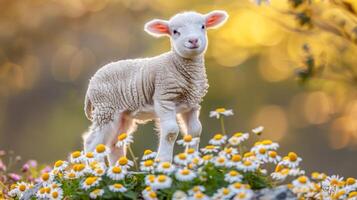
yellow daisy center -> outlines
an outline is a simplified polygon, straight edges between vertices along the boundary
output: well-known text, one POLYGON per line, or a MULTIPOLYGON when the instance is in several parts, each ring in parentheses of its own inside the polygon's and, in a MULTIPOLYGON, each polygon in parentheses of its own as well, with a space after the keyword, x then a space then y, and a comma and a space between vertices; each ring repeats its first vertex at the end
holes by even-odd
POLYGON ((148 155, 152 153, 152 151, 150 150, 145 150, 144 153, 144 155, 148 155))
POLYGON ((103 174, 105 172, 101 169, 97 169, 96 172, 98 174, 103 174))
POLYGON ((123 165, 121 166, 126 165, 128 164, 128 159, 125 157, 121 157, 118 161, 120 165, 123 165))
POLYGON ((352 185, 356 183, 356 180, 353 178, 347 178, 346 182, 348 186, 349 185, 352 185))
POLYGON ((192 140, 192 136, 190 135, 185 135, 183 139, 185 143, 186 142, 191 142, 192 140))
POLYGON ((239 173, 237 171, 233 170, 232 170, 229 172, 230 176, 237 176, 239 173))
POLYGON ((224 195, 228 195, 230 192, 231 191, 227 188, 224 188, 222 191, 222 192, 224 195))
POLYGON ((63 165, 64 162, 61 160, 57 160, 59 161, 56 161, 54 165, 55 167, 59 167, 63 165))
POLYGON ((233 188, 240 189, 242 186, 242 184, 238 182, 233 185, 235 187, 233 188))
POLYGON ((330 181, 331 185, 338 185, 339 181, 337 179, 333 179, 330 181))
POLYGON ((266 140, 262 141, 262 144, 265 145, 271 145, 272 143, 272 141, 270 140, 266 140))
POLYGON ((357 197, 357 191, 352 191, 354 192, 350 192, 348 197, 350 198, 355 197, 357 197))
POLYGON ((216 160, 220 163, 224 163, 225 162, 225 158, 224 157, 220 157, 216 160))
POLYGON ((154 175, 150 175, 149 174, 148 179, 150 182, 154 182, 155 180, 155 176, 154 175))
POLYGON ((187 158, 186 154, 182 153, 181 152, 178 156, 179 159, 181 160, 185 160, 187 158))
POLYGON ((198 192, 194 195, 195 197, 196 198, 201 199, 205 196, 200 192, 198 192))
POLYGON ((113 167, 112 170, 113 173, 118 174, 122 172, 122 169, 119 167, 113 167))
POLYGON ((77 164, 73 165, 73 170, 78 172, 83 170, 85 167, 85 165, 83 164, 77 164))
POLYGON ((296 153, 292 152, 291 151, 288 155, 290 161, 294 161, 293 162, 297 160, 298 157, 296 153))
POLYGON ((51 188, 50 187, 46 187, 45 189, 46 193, 50 194, 49 193, 51 192, 51 188))
POLYGON ((162 167, 166 169, 170 168, 171 166, 172 165, 168 162, 164 162, 163 164, 162 162, 162 167))
POLYGON ((232 153, 233 149, 232 151, 232 148, 227 148, 223 151, 226 151, 224 152, 228 154, 232 153))
POLYGON ((246 162, 245 160, 243 164, 246 166, 251 166, 252 164, 252 162, 248 160, 246 160, 246 162))
POLYGON ((144 165, 145 167, 149 167, 153 166, 154 163, 153 160, 146 160, 145 162, 144 160, 144 165))
POLYGON ((205 147, 206 149, 211 150, 215 149, 215 146, 211 145, 209 145, 205 147))
POLYGON ((123 185, 118 183, 117 183, 113 185, 114 188, 119 189, 123 187, 123 185))
POLYGON ((187 169, 183 169, 181 172, 182 175, 186 175, 190 174, 190 171, 187 169))
POLYGON ((231 159, 233 162, 239 162, 241 160, 241 156, 237 154, 238 155, 233 155, 231 159))
POLYGON ((150 192, 149 195, 151 198, 156 198, 157 196, 158 195, 154 192, 150 192))
POLYGON ((244 134, 242 132, 238 132, 234 134, 234 137, 240 137, 244 134))
POLYGON ((217 108, 215 111, 218 113, 222 113, 226 111, 226 109, 224 108, 217 108))
POLYGON ((252 152, 246 152, 244 155, 245 158, 249 157, 254 156, 254 153, 252 152))
POLYGON ((244 199, 246 196, 246 194, 241 192, 241 193, 238 194, 239 198, 244 199))
POLYGON ((76 151, 72 152, 71 156, 74 158, 77 158, 81 156, 81 152, 79 151, 76 151))
POLYGON ((22 190, 22 192, 26 190, 26 185, 19 185, 19 187, 18 187, 21 192, 22 190))
POLYGON ((192 148, 188 148, 190 149, 187 149, 187 153, 189 154, 193 154, 195 151, 196 150, 192 148))
POLYGON ((94 153, 92 152, 87 152, 86 155, 87 158, 94 158, 94 153))
POLYGON ((42 180, 47 181, 49 178, 50 177, 48 173, 45 173, 41 176, 42 180))
POLYGON ((96 146, 96 152, 101 153, 102 153, 106 150, 106 146, 104 144, 100 144, 96 146))
POLYGON ((307 178, 304 176, 300 176, 298 179, 298 180, 300 183, 305 184, 307 182, 307 178))
POLYGON ((207 161, 212 159, 212 155, 205 155, 204 157, 203 155, 203 160, 207 161))
POLYGON ((277 156, 277 152, 273 151, 271 151, 270 150, 269 155, 271 158, 276 158, 277 156))
POLYGON ((76 177, 77 176, 73 173, 69 173, 68 176, 68 177, 72 179, 76 177))
POLYGON ((46 192, 46 188, 40 188, 39 192, 42 194, 44 194, 46 192))
POLYGON ((167 178, 166 177, 165 175, 159 175, 158 177, 158 181, 162 183, 163 182, 165 182, 167 178))
POLYGON ((86 185, 90 185, 94 184, 97 179, 97 177, 88 177, 87 179, 86 177, 85 183, 86 185))
POLYGON ((266 149, 264 148, 260 148, 259 151, 260 154, 265 154, 266 153, 266 149))
POLYGON ((117 141, 122 141, 126 139, 128 136, 126 133, 123 133, 119 135, 117 139, 119 140, 117 141))
POLYGON ((223 137, 223 135, 221 134, 217 134, 214 136, 214 140, 221 140, 223 137))
POLYGON ((53 198, 57 198, 59 195, 57 191, 53 191, 55 192, 52 192, 52 196, 53 198))

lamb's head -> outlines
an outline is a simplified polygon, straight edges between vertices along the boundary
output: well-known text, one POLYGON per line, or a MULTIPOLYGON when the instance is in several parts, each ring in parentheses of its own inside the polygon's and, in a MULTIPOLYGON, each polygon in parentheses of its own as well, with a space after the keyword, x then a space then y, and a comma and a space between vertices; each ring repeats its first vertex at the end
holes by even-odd
POLYGON ((156 37, 169 36, 171 41, 172 49, 181 56, 185 58, 191 58, 195 57, 204 53, 207 47, 207 35, 206 30, 216 28, 224 24, 228 17, 228 14, 224 11, 220 11, 216 10, 211 12, 207 14, 202 14, 195 12, 185 12, 177 14, 167 21, 165 20, 155 19, 145 24, 145 31, 152 35, 156 37))

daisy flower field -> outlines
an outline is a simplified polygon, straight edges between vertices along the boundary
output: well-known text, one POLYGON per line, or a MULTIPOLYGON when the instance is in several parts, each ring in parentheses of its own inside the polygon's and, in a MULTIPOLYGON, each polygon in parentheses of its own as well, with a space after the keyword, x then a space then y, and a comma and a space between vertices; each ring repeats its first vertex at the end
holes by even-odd
MULTIPOLYGON (((262 127, 254 128, 252 132, 230 132, 221 126, 223 132, 214 134, 207 145, 198 150, 187 147, 198 142, 198 138, 186 136, 176 142, 186 148, 184 151, 174 155, 173 162, 162 162, 155 160, 156 152, 146 149, 141 159, 139 170, 134 169, 134 162, 136 158, 122 157, 111 167, 108 163, 109 148, 102 144, 98 145, 94 152, 73 151, 70 155, 68 161, 60 160, 56 161, 52 167, 46 167, 40 170, 28 164, 22 168, 28 170, 39 171, 23 176, 13 177, 12 181, 5 181, 3 177, 9 178, 9 174, 0 173, 2 178, 0 184, 1 191, 0 199, 20 199, 30 194, 29 199, 143 199, 148 200, 171 199, 185 199, 189 200, 208 199, 226 200, 233 199, 253 199, 257 190, 285 186, 299 199, 327 199, 338 200, 342 199, 357 200, 357 180, 351 177, 347 178, 336 175, 329 176, 323 173, 315 172, 309 175, 299 166, 303 160, 296 152, 279 152, 279 143, 266 139, 260 139, 264 132, 262 127), (250 148, 245 142, 256 139, 250 148)), ((234 113, 230 110, 217 109, 211 113, 224 126, 223 117, 228 117, 234 113)), ((131 137, 124 133, 118 137, 117 146, 121 146, 124 141, 133 142, 131 137)), ((5 171, 6 165, 0 160, 0 171, 5 171)))

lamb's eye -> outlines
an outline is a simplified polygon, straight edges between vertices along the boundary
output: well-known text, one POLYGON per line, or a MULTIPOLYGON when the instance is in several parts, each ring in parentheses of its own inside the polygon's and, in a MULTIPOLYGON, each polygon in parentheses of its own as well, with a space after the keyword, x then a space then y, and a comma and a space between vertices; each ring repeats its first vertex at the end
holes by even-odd
POLYGON ((180 34, 177 30, 173 30, 173 34, 175 35, 179 35, 180 34))
POLYGON ((203 26, 200 28, 205 29, 205 25, 201 25, 203 26))

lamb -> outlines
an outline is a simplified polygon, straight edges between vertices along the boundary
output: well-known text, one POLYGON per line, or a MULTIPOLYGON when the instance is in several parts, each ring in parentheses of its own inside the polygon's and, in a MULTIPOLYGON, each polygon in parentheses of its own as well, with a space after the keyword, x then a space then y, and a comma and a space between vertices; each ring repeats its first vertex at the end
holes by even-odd
MULTIPOLYGON (((93 152, 98 144, 106 144, 110 149, 109 162, 113 164, 121 156, 126 154, 125 146, 118 148, 116 144, 118 134, 123 133, 131 134, 135 131, 137 124, 144 123, 149 120, 157 122, 160 134, 158 151, 156 160, 171 162, 175 142, 180 130, 185 134, 189 134, 195 138, 200 138, 202 127, 199 119, 200 103, 207 92, 208 86, 204 62, 204 56, 207 46, 207 36, 206 29, 212 29, 221 26, 228 19, 228 14, 224 11, 215 10, 207 14, 202 14, 195 12, 185 12, 177 14, 167 21, 155 19, 145 24, 145 31, 154 37, 169 36, 171 43, 171 50, 156 57, 124 60, 110 63, 98 70, 90 80, 85 99, 85 114, 92 123, 87 133, 83 135, 85 152, 93 152)), ((197 150, 199 146, 198 142, 190 147, 197 150)))

